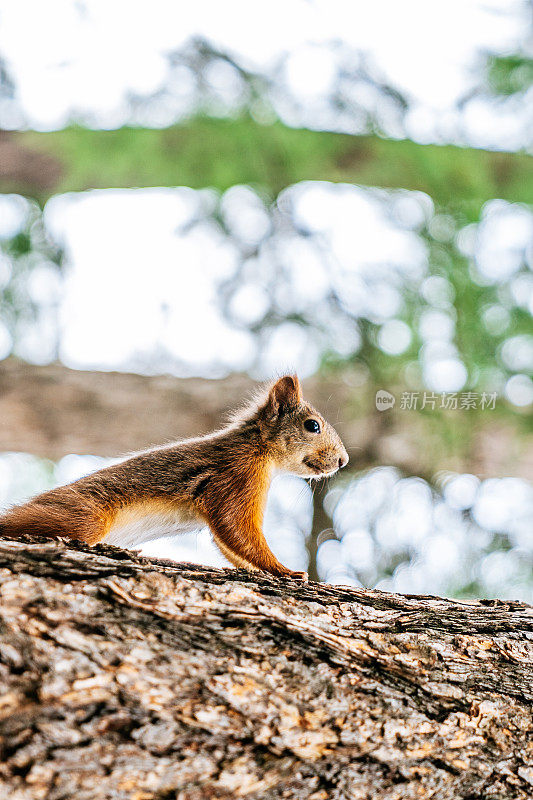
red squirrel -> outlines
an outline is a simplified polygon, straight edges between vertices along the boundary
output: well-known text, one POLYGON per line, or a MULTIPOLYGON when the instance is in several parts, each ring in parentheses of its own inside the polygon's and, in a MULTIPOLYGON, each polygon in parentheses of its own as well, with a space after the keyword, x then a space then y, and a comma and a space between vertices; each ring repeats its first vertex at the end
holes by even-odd
POLYGON ((337 433, 315 409, 303 400, 298 377, 289 375, 279 379, 250 405, 234 415, 228 426, 207 435, 149 449, 66 485, 43 493, 23 505, 14 507, 0 517, 0 533, 9 537, 27 533, 80 539, 91 545, 100 542, 126 547, 131 547, 162 536, 169 536, 207 524, 219 549, 235 566, 306 580, 306 573, 289 570, 271 553, 262 531, 263 514, 270 481, 275 471, 286 471, 308 479, 331 475, 348 463, 348 455, 337 433))

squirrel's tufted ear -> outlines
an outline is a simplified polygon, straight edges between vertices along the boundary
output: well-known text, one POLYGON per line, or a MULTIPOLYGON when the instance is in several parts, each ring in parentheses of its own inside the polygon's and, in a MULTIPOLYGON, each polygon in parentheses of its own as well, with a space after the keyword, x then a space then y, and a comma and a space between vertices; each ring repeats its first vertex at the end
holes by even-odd
POLYGON ((302 394, 299 381, 297 375, 290 375, 280 378, 271 388, 268 397, 267 407, 270 413, 280 416, 287 411, 296 408, 302 400, 302 394))

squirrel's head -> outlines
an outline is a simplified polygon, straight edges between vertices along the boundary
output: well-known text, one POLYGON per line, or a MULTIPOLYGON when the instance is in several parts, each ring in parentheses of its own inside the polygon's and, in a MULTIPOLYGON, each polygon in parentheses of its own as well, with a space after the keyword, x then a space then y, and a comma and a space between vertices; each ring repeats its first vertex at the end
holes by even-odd
POLYGON ((265 401, 258 410, 258 420, 275 465, 278 469, 304 477, 316 478, 331 475, 348 463, 348 454, 338 434, 319 412, 303 399, 299 381, 296 375, 288 375, 281 378, 272 385, 265 401))

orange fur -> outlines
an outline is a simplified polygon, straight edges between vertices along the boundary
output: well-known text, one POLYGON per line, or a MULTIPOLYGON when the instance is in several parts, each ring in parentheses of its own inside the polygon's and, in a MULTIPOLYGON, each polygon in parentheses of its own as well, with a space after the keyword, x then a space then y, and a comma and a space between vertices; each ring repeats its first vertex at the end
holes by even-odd
POLYGON ((318 412, 303 400, 297 376, 285 376, 274 383, 268 392, 234 418, 228 426, 210 435, 152 449, 62 487, 46 492, 23 505, 10 509, 0 520, 0 533, 15 536, 28 533, 79 538, 92 545, 103 540, 130 547, 161 535, 169 535, 207 522, 221 551, 235 566, 264 570, 276 575, 305 576, 284 567, 270 550, 262 532, 264 508, 273 471, 279 469, 307 477, 333 473, 347 462, 346 452, 337 434, 318 412), (312 432, 304 425, 313 419, 320 431, 312 432))

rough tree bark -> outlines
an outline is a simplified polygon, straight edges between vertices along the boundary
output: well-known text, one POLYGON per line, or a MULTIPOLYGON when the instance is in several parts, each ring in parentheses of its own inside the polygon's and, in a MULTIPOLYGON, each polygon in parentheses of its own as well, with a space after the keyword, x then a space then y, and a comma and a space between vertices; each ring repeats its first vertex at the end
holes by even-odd
POLYGON ((355 800, 530 798, 533 790, 532 698, 533 694, 533 609, 520 602, 461 602, 277 580, 263 575, 251 577, 240 571, 207 569, 147 559, 109 547, 90 548, 36 539, 13 542, 2 538, 0 542, 0 796, 17 799, 201 800, 208 798, 355 800))

